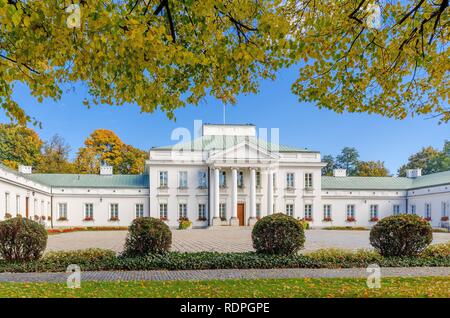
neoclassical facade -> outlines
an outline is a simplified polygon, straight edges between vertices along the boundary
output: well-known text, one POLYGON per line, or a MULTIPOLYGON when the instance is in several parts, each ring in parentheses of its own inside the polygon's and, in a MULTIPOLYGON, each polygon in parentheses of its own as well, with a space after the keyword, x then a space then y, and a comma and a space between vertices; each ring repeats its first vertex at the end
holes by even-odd
POLYGON ((252 125, 203 125, 200 136, 171 146, 151 148, 143 175, 114 175, 111 167, 102 167, 99 175, 57 174, 33 174, 31 167, 20 167, 17 172, 0 165, 0 219, 19 214, 43 222, 50 227, 107 226, 128 226, 135 217, 150 216, 163 219, 170 227, 176 227, 181 217, 191 219, 194 227, 251 226, 260 218, 273 213, 282 212, 299 219, 307 219, 313 227, 340 226, 360 226, 369 227, 385 216, 403 213, 414 213, 427 218, 434 227, 447 226, 450 208, 450 171, 422 176, 419 168, 408 172, 408 177, 347 177, 345 170, 335 170, 334 176, 321 176, 321 170, 325 165, 321 160, 320 152, 302 148, 286 146, 257 137, 256 127, 252 125))

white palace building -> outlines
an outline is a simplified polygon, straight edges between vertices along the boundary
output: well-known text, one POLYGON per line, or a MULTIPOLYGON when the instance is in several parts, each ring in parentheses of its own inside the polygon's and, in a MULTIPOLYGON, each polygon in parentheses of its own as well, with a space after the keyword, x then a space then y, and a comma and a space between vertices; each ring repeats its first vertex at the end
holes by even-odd
POLYGON ((341 226, 357 226, 370 227, 378 220, 389 215, 405 213, 417 214, 429 220, 434 227, 447 227, 450 208, 450 171, 421 176, 420 169, 408 170, 408 177, 349 177, 344 170, 335 170, 334 176, 321 176, 321 171, 324 166, 319 152, 267 142, 257 137, 256 127, 252 125, 203 125, 201 134, 198 138, 172 146, 152 148, 143 175, 114 175, 111 167, 102 167, 99 175, 71 174, 34 174, 31 167, 21 166, 17 172, 0 165, 0 220, 18 214, 43 222, 49 227, 128 226, 135 217, 148 216, 164 219, 170 227, 176 227, 180 217, 188 217, 193 223, 193 227, 238 226, 251 226, 260 218, 273 213, 282 212, 299 219, 307 219, 312 227, 341 226))

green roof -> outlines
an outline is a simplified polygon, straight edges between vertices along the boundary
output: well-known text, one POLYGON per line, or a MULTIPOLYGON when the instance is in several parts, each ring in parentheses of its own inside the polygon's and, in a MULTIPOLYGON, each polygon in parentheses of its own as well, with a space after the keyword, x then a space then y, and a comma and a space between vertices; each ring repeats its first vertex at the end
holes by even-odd
POLYGON ((446 171, 422 176, 414 179, 403 177, 340 177, 322 176, 322 189, 337 189, 370 190, 407 190, 445 184, 450 184, 450 171, 446 171))
POLYGON ((23 176, 29 179, 53 187, 86 187, 109 188, 149 188, 149 176, 144 174, 136 175, 121 175, 119 174, 115 175, 81 174, 31 174, 23 176))
POLYGON ((269 151, 290 152, 319 152, 304 148, 294 147, 270 143, 262 139, 250 136, 233 136, 213 135, 208 136, 203 136, 184 143, 160 147, 153 147, 154 150, 163 150, 184 149, 190 151, 199 151, 222 150, 235 146, 243 142, 248 142, 263 148, 269 151))

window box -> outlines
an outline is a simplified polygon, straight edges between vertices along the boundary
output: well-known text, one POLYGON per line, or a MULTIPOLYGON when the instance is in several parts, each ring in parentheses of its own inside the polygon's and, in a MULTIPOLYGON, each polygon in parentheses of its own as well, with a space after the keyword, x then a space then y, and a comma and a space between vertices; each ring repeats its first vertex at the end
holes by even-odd
POLYGON ((186 186, 179 186, 178 189, 181 190, 186 190, 189 188, 186 186))
POLYGON ((449 217, 447 216, 443 216, 442 218, 441 216, 441 221, 449 221, 449 217))
POLYGON ((206 190, 207 188, 207 186, 198 186, 197 189, 202 190, 206 190))
POLYGON ((159 186, 158 189, 163 190, 169 189, 167 188, 169 187, 165 185, 163 186, 159 186))
POLYGON ((432 221, 431 217, 426 217, 425 220, 429 222, 432 221))
POLYGON ((377 217, 372 217, 370 220, 370 222, 378 222, 379 220, 379 218, 377 217))
POLYGON ((356 218, 354 217, 347 217, 346 221, 349 222, 356 222, 356 218))
POLYGON ((58 221, 67 221, 69 220, 65 217, 61 217, 56 220, 58 221))
POLYGON ((332 218, 331 217, 327 217, 323 219, 323 222, 332 222, 332 218))
POLYGON ((205 218, 198 218, 197 221, 203 221, 201 222, 206 221, 207 221, 207 220, 206 216, 205 218))
POLYGON ((168 221, 170 220, 166 217, 160 217, 160 220, 163 221, 168 221))
POLYGON ((294 187, 289 186, 285 188, 285 190, 290 191, 294 191, 295 189, 295 187, 294 187))
POLYGON ((112 222, 116 221, 119 221, 119 218, 117 217, 112 217, 108 220, 112 222))
POLYGON ((9 219, 13 217, 12 216, 10 213, 5 213, 4 217, 5 219, 9 219))
POLYGON ((46 220, 46 216, 41 216, 41 220, 44 221, 46 220))
POLYGON ((311 217, 306 217, 302 220, 306 221, 311 222, 313 221, 313 218, 311 217))
POLYGON ((85 221, 93 221, 94 220, 93 217, 86 217, 82 220, 85 221))

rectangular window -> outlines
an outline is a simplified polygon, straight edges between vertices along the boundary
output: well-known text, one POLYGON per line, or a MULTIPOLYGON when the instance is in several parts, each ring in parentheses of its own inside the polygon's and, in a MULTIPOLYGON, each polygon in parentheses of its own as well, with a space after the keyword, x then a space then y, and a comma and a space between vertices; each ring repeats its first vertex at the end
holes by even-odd
POLYGON ((59 203, 58 206, 58 218, 61 220, 67 220, 67 203, 59 203))
POLYGON ((43 215, 45 214, 45 204, 43 200, 41 202, 41 212, 40 210, 42 216, 43 215))
POLYGON ((166 220, 168 217, 168 207, 167 203, 162 203, 159 205, 160 209, 159 210, 160 214, 160 219, 162 219, 166 220))
POLYGON ((323 216, 324 220, 329 221, 331 220, 331 205, 324 205, 323 208, 323 214, 324 212, 323 216))
POLYGON ((20 203, 20 195, 16 195, 16 215, 21 214, 20 208, 21 210, 20 203))
POLYGON ((111 220, 115 220, 119 218, 119 205, 116 203, 112 203, 114 204, 110 204, 110 218, 111 220))
POLYGON ((396 204, 394 204, 393 207, 393 215, 399 215, 400 213, 400 205, 396 204))
POLYGON ((5 214, 7 213, 11 214, 10 207, 10 195, 9 193, 5 193, 5 214))
POLYGON ((441 205, 441 216, 445 218, 446 217, 448 217, 448 211, 446 202, 442 202, 441 205))
POLYGON ((304 209, 305 220, 311 220, 313 219, 312 214, 312 205, 310 204, 305 204, 304 208, 305 210, 304 209))
POLYGON ((261 203, 256 203, 256 216, 257 218, 261 218, 261 203))
POLYGON ((378 219, 378 205, 370 205, 370 219, 373 220, 378 219))
POLYGON ((180 203, 179 206, 179 219, 187 218, 187 204, 185 203, 180 203))
POLYGON ((275 190, 277 187, 276 178, 277 180, 276 176, 276 173, 273 173, 273 189, 275 190))
POLYGON ((287 188, 294 188, 294 173, 287 173, 286 176, 286 184, 287 188))
POLYGON ((308 189, 312 189, 313 187, 313 174, 311 173, 305 173, 305 188, 308 189))
POLYGON ((219 180, 219 187, 223 188, 227 187, 226 172, 224 171, 220 171, 219 180))
POLYGON ((205 171, 199 171, 198 176, 198 178, 199 188, 204 189, 208 188, 207 187, 207 172, 205 171))
POLYGON ((347 209, 346 213, 347 219, 354 219, 355 217, 355 205, 347 205, 347 209))
POLYGON ((187 188, 188 186, 188 176, 187 171, 180 171, 179 174, 179 188, 187 188))
POLYGON ((86 203, 85 206, 85 210, 84 212, 85 216, 85 220, 92 220, 93 218, 93 204, 91 203, 86 203))
POLYGON ((430 203, 426 203, 425 206, 425 218, 427 219, 431 219, 431 205, 430 203))
POLYGON ((219 206, 219 216, 222 220, 226 220, 226 204, 224 203, 220 203, 219 206))
POLYGON ((136 218, 139 218, 144 217, 144 205, 142 204, 136 204, 135 207, 135 214, 136 218))
POLYGON ((286 204, 286 215, 291 216, 293 217, 294 215, 294 204, 286 204))
POLYGON ((168 186, 168 172, 166 171, 160 171, 159 174, 159 187, 162 188, 167 188, 168 186))
POLYGON ((244 186, 244 176, 243 171, 239 171, 237 177, 238 177, 237 184, 238 188, 241 188, 241 190, 244 186))
POLYGON ((198 219, 201 220, 206 220, 206 204, 199 204, 198 207, 198 219))
POLYGON ((416 214, 416 205, 411 205, 411 214, 416 214))
POLYGON ((38 213, 38 200, 36 199, 34 199, 33 204, 33 209, 34 215, 37 215, 38 213))
POLYGON ((260 171, 256 171, 255 175, 256 179, 256 187, 260 188, 261 186, 261 173, 260 171))

